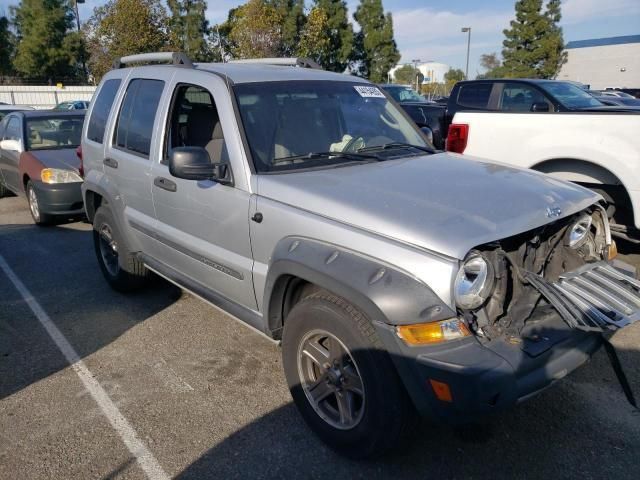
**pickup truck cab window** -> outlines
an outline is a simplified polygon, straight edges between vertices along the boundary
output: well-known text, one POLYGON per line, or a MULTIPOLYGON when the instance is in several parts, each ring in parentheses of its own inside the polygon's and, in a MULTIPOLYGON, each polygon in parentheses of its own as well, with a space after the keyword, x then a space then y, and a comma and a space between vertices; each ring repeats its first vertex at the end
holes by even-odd
POLYGON ((489 108, 492 91, 494 87, 494 83, 471 83, 469 84, 464 84, 459 91, 457 101, 460 106, 481 109, 485 109, 489 108))
MULTIPOLYGON (((300 81, 245 83, 234 87, 242 120, 257 173, 307 168, 314 163, 313 154, 333 152, 336 156, 316 160, 323 165, 329 165, 357 160, 360 150, 392 143, 412 144, 422 148, 429 148, 417 129, 377 87, 344 82, 300 81)), ((366 159, 363 153, 361 159, 371 160, 371 154, 366 159)))
POLYGON ((604 106, 604 104, 595 98, 586 91, 578 87, 567 82, 545 82, 540 84, 544 90, 557 99, 562 105, 571 110, 604 106))
POLYGON ((540 91, 533 87, 525 84, 508 82, 504 84, 500 100, 499 110, 509 112, 531 112, 533 103, 548 103, 551 109, 551 105, 548 100, 540 91))
POLYGON ((117 122, 115 144, 118 147, 143 157, 148 158, 150 151, 154 122, 159 102, 164 86, 164 82, 159 80, 141 79, 133 79, 128 85, 126 93, 117 122))

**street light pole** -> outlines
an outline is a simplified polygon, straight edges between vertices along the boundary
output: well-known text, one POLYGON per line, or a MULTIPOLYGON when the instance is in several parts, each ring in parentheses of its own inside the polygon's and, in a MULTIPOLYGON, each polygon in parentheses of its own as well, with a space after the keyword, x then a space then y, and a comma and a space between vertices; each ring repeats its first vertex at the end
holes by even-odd
POLYGON ((461 30, 462 33, 468 33, 467 54, 466 59, 465 80, 468 80, 469 63, 470 49, 471 27, 463 27, 461 30))
POLYGON ((419 72, 418 74, 417 64, 422 60, 418 59, 413 59, 412 62, 414 65, 415 82, 415 86, 416 92, 418 92, 419 94, 418 86, 419 72))

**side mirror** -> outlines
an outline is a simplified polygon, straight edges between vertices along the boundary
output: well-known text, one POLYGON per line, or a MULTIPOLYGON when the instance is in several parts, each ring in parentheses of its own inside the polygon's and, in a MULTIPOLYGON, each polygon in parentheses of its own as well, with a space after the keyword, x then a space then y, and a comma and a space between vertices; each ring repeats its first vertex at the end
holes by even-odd
POLYGON ((544 102, 536 102, 531 105, 531 112, 548 112, 550 111, 550 107, 548 103, 544 102))
POLYGON ((7 139, 0 141, 0 149, 8 151, 12 151, 19 152, 21 149, 21 143, 17 140, 10 139, 7 139))
POLYGON ((432 129, 426 126, 424 126, 420 128, 421 132, 426 136, 430 144, 433 145, 433 134, 432 129))
POLYGON ((230 172, 227 163, 212 164, 208 153, 203 147, 188 146, 190 147, 177 147, 172 150, 169 157, 169 172, 175 177, 190 180, 213 180, 219 183, 226 184, 231 183, 230 172))

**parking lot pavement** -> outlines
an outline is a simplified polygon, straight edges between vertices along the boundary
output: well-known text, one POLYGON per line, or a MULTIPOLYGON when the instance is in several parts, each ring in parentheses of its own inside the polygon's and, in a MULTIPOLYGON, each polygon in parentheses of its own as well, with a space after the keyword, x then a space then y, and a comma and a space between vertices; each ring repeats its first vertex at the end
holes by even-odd
MULTIPOLYGON (((73 223, 47 228, 33 226, 22 198, 0 199, 0 254, 81 359, 95 383, 130 426, 139 442, 162 467, 155 474, 141 468, 138 451, 129 447, 77 372, 68 362, 11 280, 0 269, 0 478, 160 478, 164 475, 181 478, 555 478, 640 478, 640 415, 625 402, 604 353, 598 352, 593 361, 562 382, 514 410, 484 420, 479 425, 460 430, 425 423, 420 426, 416 440, 400 454, 367 462, 352 462, 339 457, 323 446, 306 428, 291 402, 281 370, 279 346, 158 278, 146 290, 126 297, 107 288, 95 261, 89 224, 73 223)), ((640 373, 640 329, 634 329, 629 351, 635 377, 640 373)))

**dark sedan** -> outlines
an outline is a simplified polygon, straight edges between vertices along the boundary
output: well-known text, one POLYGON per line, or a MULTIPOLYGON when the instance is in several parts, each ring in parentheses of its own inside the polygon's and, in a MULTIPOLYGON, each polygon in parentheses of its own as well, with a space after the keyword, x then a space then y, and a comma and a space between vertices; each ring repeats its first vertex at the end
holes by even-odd
POLYGON ((8 114, 0 124, 0 197, 9 193, 26 196, 34 222, 39 225, 53 223, 58 219, 81 216, 84 212, 81 190, 80 161, 75 151, 80 143, 84 112, 78 111, 59 112, 53 111, 25 111, 8 114))

